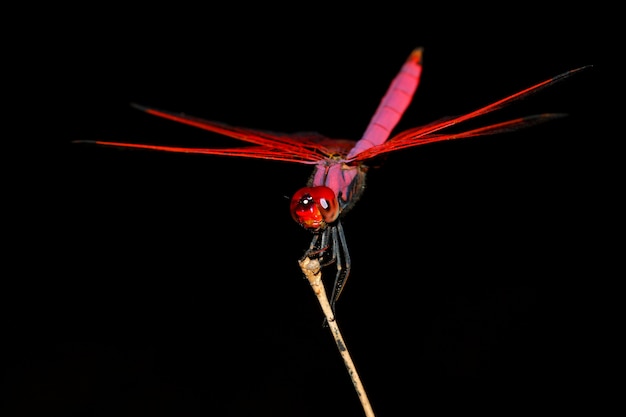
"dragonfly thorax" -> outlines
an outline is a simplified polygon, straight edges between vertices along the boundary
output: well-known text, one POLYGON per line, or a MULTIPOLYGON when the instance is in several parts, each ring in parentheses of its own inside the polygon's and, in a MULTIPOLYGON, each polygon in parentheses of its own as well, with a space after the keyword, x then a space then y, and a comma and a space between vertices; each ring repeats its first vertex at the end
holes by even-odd
POLYGON ((318 165, 309 180, 308 186, 312 187, 323 186, 330 188, 338 199, 338 203, 342 214, 348 211, 356 202, 360 198, 365 186, 365 177, 367 169, 364 164, 350 165, 343 163, 338 163, 330 166, 318 165))

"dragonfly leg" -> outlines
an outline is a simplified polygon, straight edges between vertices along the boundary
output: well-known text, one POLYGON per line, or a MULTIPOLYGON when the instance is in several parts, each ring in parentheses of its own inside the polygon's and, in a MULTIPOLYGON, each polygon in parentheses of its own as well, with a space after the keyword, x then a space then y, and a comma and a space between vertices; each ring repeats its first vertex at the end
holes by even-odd
POLYGON ((305 258, 313 256, 315 259, 315 256, 319 250, 318 249, 318 240, 320 239, 320 235, 322 234, 316 233, 311 241, 309 248, 308 248, 300 259, 302 262, 305 258))
POLYGON ((305 252, 300 261, 304 260, 306 258, 315 259, 319 261, 321 266, 326 266, 336 261, 334 255, 331 250, 331 259, 326 260, 329 251, 328 250, 331 246, 330 242, 331 228, 327 228, 320 233, 316 233, 313 238, 309 247, 305 252))
POLYGON ((337 270, 330 300, 333 313, 335 312, 335 305, 341 293, 350 273, 351 265, 351 261, 343 228, 339 221, 332 232, 333 250, 333 256, 336 260, 336 268, 337 270))

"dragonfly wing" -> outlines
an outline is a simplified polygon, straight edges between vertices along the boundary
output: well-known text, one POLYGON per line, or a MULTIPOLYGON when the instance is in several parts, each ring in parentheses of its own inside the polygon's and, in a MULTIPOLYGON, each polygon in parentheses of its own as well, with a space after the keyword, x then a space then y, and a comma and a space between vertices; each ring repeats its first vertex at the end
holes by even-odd
POLYGON ((561 113, 548 113, 523 117, 459 133, 439 133, 443 130, 466 121, 486 114, 502 108, 516 101, 526 97, 567 78, 591 66, 585 66, 565 72, 476 110, 461 116, 449 117, 433 123, 403 131, 384 143, 368 149, 354 157, 351 161, 360 161, 393 151, 410 147, 447 140, 489 135, 511 131, 524 127, 528 127, 563 116, 561 113))
POLYGON ((534 126, 538 124, 566 116, 566 114, 560 113, 547 113, 522 117, 478 128, 457 133, 442 133, 416 134, 410 129, 399 134, 390 141, 384 144, 384 149, 376 148, 372 148, 364 152, 364 153, 358 157, 371 158, 381 154, 417 146, 443 141, 499 134, 534 126))
POLYGON ((237 127, 218 122, 210 121, 188 115, 153 109, 132 103, 132 106, 149 114, 182 123, 256 145, 252 146, 233 148, 193 148, 101 141, 76 141, 79 142, 120 147, 155 150, 162 151, 244 157, 259 159, 268 159, 305 164, 315 164, 327 158, 333 151, 327 147, 334 141, 316 133, 298 133, 290 134, 273 132, 237 127))
POLYGON ((299 147, 303 145, 316 145, 319 140, 324 137, 315 133, 297 133, 291 134, 238 127, 215 121, 211 121, 181 113, 177 113, 161 110, 151 108, 132 103, 131 106, 152 115, 164 118, 185 124, 257 145, 294 147, 299 147))
POLYGON ((264 159, 312 165, 319 163, 324 157, 316 154, 312 151, 303 150, 299 152, 291 152, 287 153, 284 149, 274 147, 258 146, 250 146, 234 148, 197 148, 166 146, 143 144, 117 142, 97 141, 81 140, 76 143, 91 143, 99 145, 127 148, 141 149, 181 153, 215 155, 242 157, 256 159, 264 159))
POLYGON ((417 48, 411 54, 397 75, 392 82, 370 122, 363 136, 349 153, 347 158, 352 158, 367 149, 373 146, 379 145, 385 142, 409 105, 416 90, 418 85, 422 69, 422 48, 417 48))

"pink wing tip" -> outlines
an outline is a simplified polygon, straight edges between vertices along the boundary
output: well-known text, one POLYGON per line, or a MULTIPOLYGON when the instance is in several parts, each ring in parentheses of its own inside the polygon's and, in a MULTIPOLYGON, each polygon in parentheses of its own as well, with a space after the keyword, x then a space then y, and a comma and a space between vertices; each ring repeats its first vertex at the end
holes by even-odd
POLYGON ((407 60, 407 62, 413 62, 411 63, 421 64, 422 60, 423 47, 419 47, 419 48, 414 49, 407 60))

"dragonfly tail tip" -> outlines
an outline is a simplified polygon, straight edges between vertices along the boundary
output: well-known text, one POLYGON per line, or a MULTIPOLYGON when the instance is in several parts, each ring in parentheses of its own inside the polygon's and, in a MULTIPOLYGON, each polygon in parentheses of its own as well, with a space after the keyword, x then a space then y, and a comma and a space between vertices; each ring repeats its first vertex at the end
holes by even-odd
POLYGON ((418 47, 413 50, 409 57, 407 61, 419 64, 423 63, 422 62, 423 47, 418 47))

